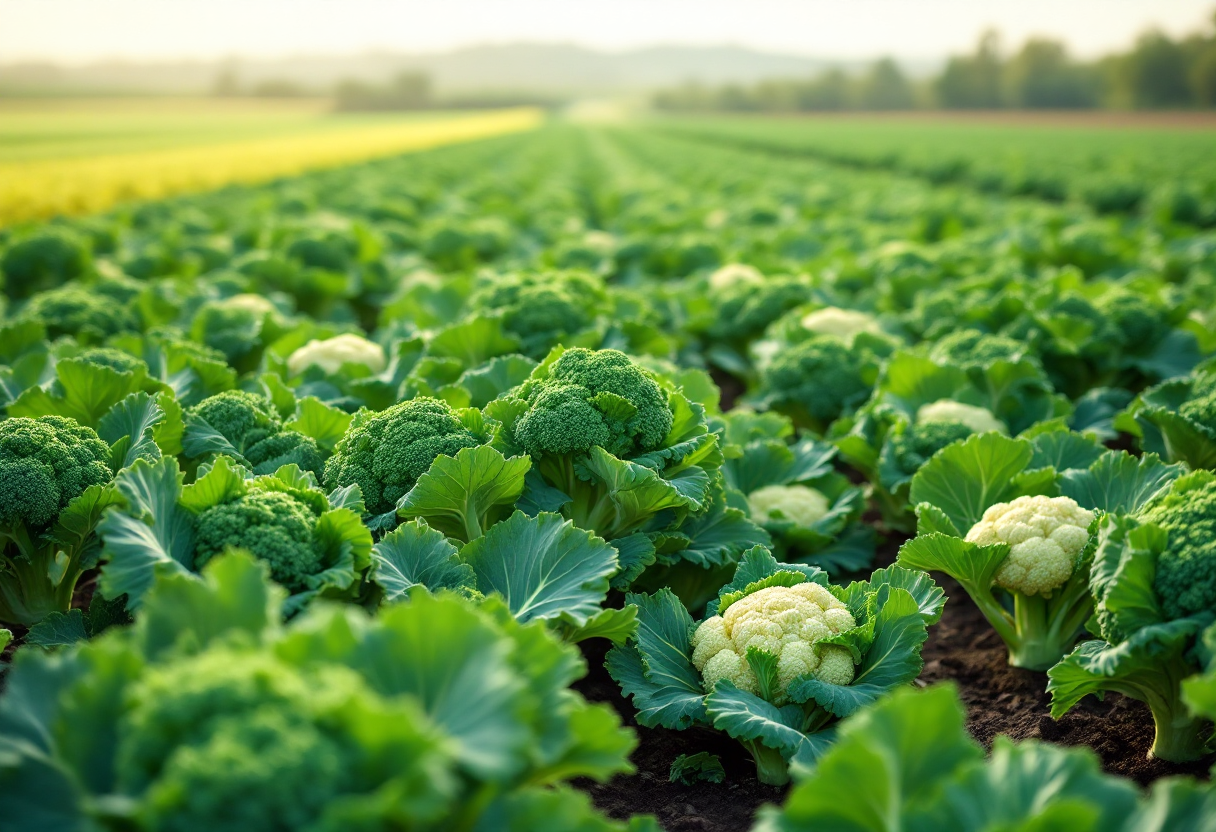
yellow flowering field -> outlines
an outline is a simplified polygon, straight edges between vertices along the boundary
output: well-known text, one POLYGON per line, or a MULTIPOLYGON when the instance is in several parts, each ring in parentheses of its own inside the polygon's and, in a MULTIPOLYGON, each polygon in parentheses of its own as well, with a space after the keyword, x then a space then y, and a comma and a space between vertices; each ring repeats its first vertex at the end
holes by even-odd
POLYGON ((239 182, 257 182, 300 172, 534 128, 544 119, 541 110, 525 108, 470 112, 334 115, 320 102, 198 102, 135 102, 106 107, 100 102, 82 102, 80 107, 9 104, 0 107, 0 225, 61 214, 79 214, 102 210, 122 200, 155 198, 239 182))

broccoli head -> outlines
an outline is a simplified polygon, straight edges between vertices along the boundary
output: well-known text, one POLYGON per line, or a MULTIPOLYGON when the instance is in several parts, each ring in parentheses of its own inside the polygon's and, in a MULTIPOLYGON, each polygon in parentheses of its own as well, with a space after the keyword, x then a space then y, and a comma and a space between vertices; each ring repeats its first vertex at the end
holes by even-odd
POLYGON ((429 468, 438 455, 454 456, 460 449, 483 444, 462 422, 448 404, 436 399, 423 397, 398 404, 361 420, 357 416, 325 466, 325 482, 329 490, 359 484, 368 512, 380 514, 394 510, 397 503, 429 468))
POLYGON ((141 373, 146 374, 148 370, 147 364, 140 359, 128 353, 118 349, 107 347, 96 347, 84 350, 73 357, 78 360, 83 361, 93 366, 108 368, 121 373, 141 373))
POLYGON ((523 275, 500 279, 475 293, 469 302, 473 310, 498 311, 503 314, 503 328, 523 342, 524 351, 536 357, 541 356, 561 340, 563 335, 586 329, 594 322, 598 306, 606 299, 602 283, 589 275, 576 272, 558 272, 539 275, 523 275))
POLYGON ((12 298, 28 297, 36 292, 56 287, 82 275, 88 264, 88 254, 81 241, 61 231, 49 230, 16 243, 8 248, 0 260, 0 273, 4 278, 5 293, 12 298))
POLYGON ((8 529, 22 524, 31 529, 42 529, 50 525, 71 500, 83 493, 88 487, 109 482, 113 476, 109 466, 110 448, 93 429, 79 424, 71 418, 59 416, 44 416, 36 418, 13 418, 0 422, 0 525, 8 529))
POLYGON ((1183 618, 1203 611, 1216 609, 1216 477, 1211 477, 1198 488, 1168 491, 1160 497, 1144 512, 1143 519, 1168 531, 1169 540, 1166 549, 1158 556, 1154 587, 1164 613, 1168 620, 1183 618))
POLYGON ((954 442, 970 436, 973 432, 971 426, 955 421, 927 421, 912 425, 901 433, 893 435, 891 442, 893 456, 900 470, 910 476, 914 474, 938 451, 954 442))
POLYGON ((626 355, 616 350, 592 350, 577 348, 565 351, 551 367, 548 377, 526 381, 516 393, 529 407, 515 425, 516 438, 530 455, 586 453, 593 446, 600 446, 616 457, 626 458, 660 447, 675 421, 665 393, 655 381, 626 355))
POLYGON ((233 390, 219 393, 204 400, 190 409, 190 413, 204 421, 223 436, 258 475, 274 473, 281 466, 294 463, 304 470, 314 473, 319 479, 323 474, 325 458, 315 439, 285 427, 270 402, 263 397, 245 391, 233 390))
POLYGON ((871 392, 864 376, 861 356, 838 339, 825 336, 818 336, 790 346, 777 353, 761 374, 762 391, 770 403, 778 409, 804 410, 813 420, 822 424, 830 422, 863 401, 871 392))
POLYGON ((1216 432, 1216 392, 1211 392, 1184 402, 1178 410, 1181 415, 1216 432))
POLYGON ((268 564, 273 579, 293 592, 307 589, 306 578, 322 571, 324 554, 314 538, 313 532, 318 516, 304 503, 283 492, 255 490, 233 501, 208 508, 198 516, 196 526, 195 571, 199 570, 212 558, 230 548, 244 548, 268 564))
POLYGON ((943 337, 934 344, 929 357, 936 362, 966 369, 987 365, 999 360, 1016 361, 1026 353, 1026 346, 1013 338, 982 332, 976 329, 955 330, 943 337))
POLYGON ((1135 351, 1150 348, 1161 340, 1169 332, 1169 323, 1165 311, 1152 303, 1145 296, 1127 291, 1119 291, 1106 295, 1098 301, 1098 307, 1107 317, 1120 344, 1135 351))
POLYGON ((119 333, 136 331, 138 327, 136 318, 125 306, 78 284, 73 284, 34 295, 21 312, 20 317, 39 321, 46 327, 49 338, 54 339, 66 335, 71 335, 85 341, 99 341, 119 333))

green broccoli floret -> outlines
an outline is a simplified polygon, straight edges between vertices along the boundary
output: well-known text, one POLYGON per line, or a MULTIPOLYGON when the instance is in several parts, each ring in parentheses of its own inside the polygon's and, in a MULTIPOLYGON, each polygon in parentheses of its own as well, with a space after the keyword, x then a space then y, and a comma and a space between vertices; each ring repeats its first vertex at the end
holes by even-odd
POLYGON ((1099 300, 1097 307, 1108 319, 1121 346, 1137 351, 1147 350, 1160 341, 1169 332, 1169 323, 1164 310, 1156 306, 1143 295, 1120 290, 1107 295, 1099 300))
POLYGON ((61 541, 47 535, 71 501, 83 495, 88 488, 109 483, 113 476, 109 466, 110 448, 92 429, 63 416, 44 416, 36 418, 15 417, 0 423, 0 622, 32 625, 53 611, 66 611, 70 606, 73 591, 82 571, 81 559, 97 517, 93 510, 77 511, 69 537, 61 541))
POLYGON ((715 322, 709 333, 716 337, 731 339, 749 338, 757 335, 788 311, 806 303, 811 299, 811 291, 806 281, 798 277, 769 278, 761 283, 742 282, 731 285, 716 295, 715 304, 717 310, 715 322))
POLYGON ((903 432, 892 437, 892 453, 898 467, 909 476, 913 475, 938 451, 956 441, 967 438, 974 432, 971 427, 960 422, 946 421, 930 421, 913 425, 903 432))
POLYGON ((998 335, 982 332, 976 329, 965 329, 952 332, 943 337, 934 344, 929 357, 936 362, 966 369, 988 365, 999 360, 1016 361, 1026 353, 1026 346, 1014 339, 998 335))
POLYGON ((565 351, 552 366, 546 378, 524 382, 516 395, 528 404, 528 408, 515 425, 516 438, 530 455, 538 457, 548 454, 563 455, 588 452, 592 446, 600 446, 615 456, 625 458, 660 447, 672 426, 674 418, 664 393, 657 383, 623 353, 616 350, 592 350, 577 348, 565 351))
POLYGON ((110 448, 93 429, 79 424, 71 418, 58 416, 43 416, 36 418, 13 418, 0 422, 0 526, 7 530, 22 524, 32 531, 44 529, 55 520, 68 503, 90 486, 109 482, 113 475, 109 467, 110 448))
MULTIPOLYGON (((271 403, 265 398, 246 391, 233 390, 221 392, 204 400, 189 410, 190 415, 202 420, 224 437, 255 474, 271 474, 283 465, 294 463, 303 470, 310 471, 319 478, 323 475, 325 456, 313 438, 286 428, 271 403)), ((193 446, 190 440, 195 430, 188 425, 186 447, 188 452, 193 446)))
POLYGON ((0 262, 0 271, 4 278, 5 293, 12 298, 27 298, 37 292, 56 287, 82 275, 88 265, 88 253, 80 240, 64 232, 56 230, 48 230, 9 246, 0 262))
POLYGON ((1158 525, 1167 530, 1169 537, 1168 547, 1158 556, 1154 587, 1164 613, 1168 620, 1175 620, 1209 610, 1216 610, 1216 479, 1211 479, 1198 488, 1180 492, 1170 491, 1158 499, 1143 515, 1144 520, 1158 525))
POLYGON ((808 427, 819 429, 865 400, 872 389, 863 376, 863 364, 861 356, 836 338, 820 336, 786 347, 761 372, 761 391, 767 403, 778 410, 789 410, 796 421, 807 421, 804 416, 810 416, 808 427))
POLYGON ((469 304, 471 309, 481 311, 500 311, 503 316, 503 328, 523 342, 523 352, 534 357, 543 356, 566 335, 586 329, 594 322, 598 308, 605 301, 605 293, 601 282, 588 275, 576 272, 557 272, 538 275, 518 275, 499 279, 472 295, 469 304))
POLYGON ((18 317, 39 321, 46 326, 48 337, 52 339, 67 335, 73 336, 83 341, 96 342, 118 333, 138 331, 138 323, 135 316, 123 305, 78 284, 74 284, 33 295, 18 317))
POLYGON ((1181 415, 1216 432, 1216 392, 1211 392, 1184 402, 1178 410, 1181 415))
POLYGON ((306 578, 321 572, 324 554, 312 535, 318 516, 305 504, 282 492, 258 490, 250 492, 236 500, 209 508, 198 516, 196 528, 195 571, 199 570, 213 557, 230 548, 244 548, 269 565, 273 579, 293 592, 300 592, 307 588, 306 578))
POLYGON ((72 357, 94 366, 105 367, 123 373, 140 373, 147 374, 148 368, 144 361, 121 350, 109 347, 96 347, 84 350, 72 357))
POLYGON ((423 397, 398 404, 361 420, 357 416, 325 465, 325 483, 329 490, 356 484, 361 488, 368 513, 379 514, 393 511, 397 503, 429 468, 438 455, 454 456, 460 449, 483 444, 460 420, 449 405, 437 399, 423 397))

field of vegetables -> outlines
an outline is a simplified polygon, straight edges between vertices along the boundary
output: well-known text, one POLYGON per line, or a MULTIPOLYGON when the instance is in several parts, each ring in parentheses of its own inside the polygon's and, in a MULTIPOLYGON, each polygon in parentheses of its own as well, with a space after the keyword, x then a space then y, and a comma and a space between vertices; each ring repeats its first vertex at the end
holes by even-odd
POLYGON ((1214 832, 1216 707, 1216 132, 976 125, 954 135, 942 126, 666 117, 601 125, 569 123, 307 174, 0 229, 0 645, 0 828, 7 832, 173 830, 865 831, 1214 832))

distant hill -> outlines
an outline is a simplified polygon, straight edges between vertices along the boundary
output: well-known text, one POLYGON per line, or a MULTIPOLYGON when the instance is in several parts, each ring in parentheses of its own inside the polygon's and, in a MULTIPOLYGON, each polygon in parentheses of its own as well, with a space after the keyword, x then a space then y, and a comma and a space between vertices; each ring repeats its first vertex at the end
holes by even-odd
MULTIPOLYGON (((202 93, 210 90, 221 73, 230 69, 240 84, 249 86, 269 81, 288 81, 315 92, 328 91, 338 80, 355 79, 380 83, 407 69, 429 73, 439 94, 505 91, 543 93, 553 95, 639 91, 678 84, 691 80, 715 84, 812 75, 830 67, 857 69, 860 62, 839 62, 763 52, 736 46, 658 46, 618 52, 604 52, 574 45, 522 43, 468 47, 440 53, 414 55, 378 52, 347 56, 305 56, 277 59, 234 59, 229 61, 162 63, 102 62, 76 68, 39 64, 0 64, 0 92, 50 93, 202 93)), ((911 64, 905 68, 914 75, 929 71, 926 67, 911 64)))

